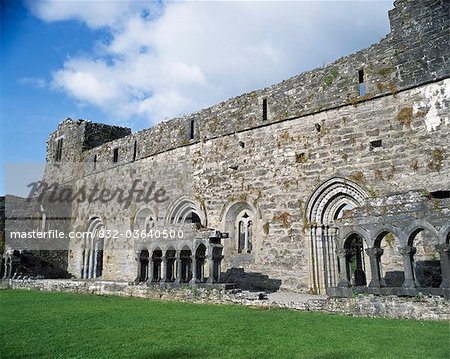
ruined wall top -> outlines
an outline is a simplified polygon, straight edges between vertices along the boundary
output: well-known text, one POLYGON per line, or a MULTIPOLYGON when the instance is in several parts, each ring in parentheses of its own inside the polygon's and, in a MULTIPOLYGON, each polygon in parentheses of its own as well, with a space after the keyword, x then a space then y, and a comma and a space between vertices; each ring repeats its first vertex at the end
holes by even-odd
MULTIPOLYGON (((153 127, 130 135, 129 129, 119 128, 112 126, 85 123, 86 132, 80 133, 83 143, 80 148, 79 159, 85 162, 112 162, 113 150, 118 151, 119 163, 125 163, 190 144, 239 132, 340 107, 353 105, 383 96, 394 95, 401 91, 450 77, 450 48, 448 44, 450 9, 450 2, 441 0, 395 0, 393 9, 389 11, 391 32, 377 44, 346 57, 341 58, 329 65, 308 71, 269 87, 244 94, 191 114, 161 123, 153 127), (103 136, 111 129, 111 136, 103 136)), ((58 131, 51 135, 48 143, 47 160, 52 162, 54 147, 52 143, 62 129, 64 123, 59 126, 58 131)), ((68 161, 78 156, 68 156, 62 159, 68 161)))

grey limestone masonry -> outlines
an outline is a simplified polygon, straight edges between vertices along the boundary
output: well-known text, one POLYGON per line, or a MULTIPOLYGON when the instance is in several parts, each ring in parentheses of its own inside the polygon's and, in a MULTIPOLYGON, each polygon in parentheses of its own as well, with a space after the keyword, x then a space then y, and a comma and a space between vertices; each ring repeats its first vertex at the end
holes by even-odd
POLYGON ((350 296, 355 292, 374 294, 416 296, 419 292, 449 297, 450 283, 449 158, 450 92, 449 1, 425 0, 396 0, 390 13, 391 32, 377 44, 321 68, 306 72, 275 85, 230 99, 208 108, 132 134, 130 129, 69 119, 63 121, 47 141, 47 167, 43 181, 65 185, 75 193, 88 189, 129 189, 135 184, 150 189, 149 201, 71 201, 70 228, 75 231, 111 230, 119 234, 117 238, 71 239, 67 249, 67 271, 76 278, 136 282, 145 282, 150 286, 226 282, 248 289, 273 291, 280 289, 303 293, 350 296), (165 231, 175 234, 173 238, 151 237, 141 233, 165 231), (138 236, 125 236, 135 230, 138 236))

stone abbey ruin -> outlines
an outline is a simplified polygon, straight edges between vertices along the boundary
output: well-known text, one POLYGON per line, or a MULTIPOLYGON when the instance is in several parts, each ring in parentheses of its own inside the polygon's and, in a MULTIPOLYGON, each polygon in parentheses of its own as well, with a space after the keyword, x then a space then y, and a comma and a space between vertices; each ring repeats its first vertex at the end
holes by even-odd
MULTIPOLYGON (((74 193, 87 189, 129 189, 135 184, 149 189, 148 201, 71 201, 65 210, 45 207, 48 196, 35 209, 37 216, 32 228, 52 229, 52 219, 67 219, 65 230, 95 233, 91 238, 71 238, 53 258, 70 275, 80 279, 122 281, 158 286, 203 285, 210 283, 232 283, 239 287, 258 290, 286 289, 297 292, 347 296, 354 292, 415 296, 419 293, 450 296, 450 168, 449 164, 450 52, 450 2, 445 0, 397 0, 389 13, 391 32, 377 44, 323 67, 306 72, 267 88, 242 95, 189 115, 173 119, 136 133, 127 128, 68 119, 60 123, 47 142, 47 165, 44 182, 62 184, 74 193)), ((8 238, 2 266, 2 277, 7 278, 17 275, 13 252, 18 248, 8 248, 8 238)))

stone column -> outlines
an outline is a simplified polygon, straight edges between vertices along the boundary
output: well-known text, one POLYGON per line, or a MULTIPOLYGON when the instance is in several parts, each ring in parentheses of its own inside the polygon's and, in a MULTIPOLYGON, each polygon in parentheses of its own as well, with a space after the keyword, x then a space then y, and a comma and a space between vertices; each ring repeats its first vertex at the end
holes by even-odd
POLYGON ((148 264, 148 274, 147 283, 151 283, 153 279, 154 271, 154 265, 152 257, 149 257, 148 264))
POLYGON ((4 267, 5 272, 4 273, 3 279, 7 279, 11 278, 12 274, 12 267, 11 254, 5 252, 4 257, 5 262, 4 267))
POLYGON ((90 279, 91 277, 92 279, 92 275, 93 257, 93 250, 90 249, 89 252, 88 263, 87 270, 87 274, 86 278, 90 279))
POLYGON ((89 278, 94 278, 94 273, 95 269, 94 267, 94 263, 95 257, 94 259, 95 254, 94 239, 91 239, 90 245, 90 249, 89 266, 89 278))
POLYGON ((190 284, 193 285, 194 285, 198 282, 197 275, 197 263, 195 255, 193 256, 192 257, 192 264, 191 262, 192 270, 192 279, 190 280, 190 284))
POLYGON ((199 273, 200 282, 203 282, 204 280, 204 270, 205 260, 203 257, 200 262, 201 265, 199 265, 199 271, 198 275, 199 273))
POLYGON ((162 283, 166 282, 167 276, 167 258, 164 256, 162 256, 161 259, 161 283, 162 283))
POLYGON ((207 256, 208 260, 209 274, 209 276, 207 280, 207 283, 214 283, 214 261, 212 255, 208 255, 210 256, 207 256))
POLYGON ((339 259, 340 268, 339 275, 339 280, 338 287, 349 287, 350 284, 348 280, 347 263, 347 258, 349 254, 349 250, 347 249, 336 249, 336 253, 339 259))
POLYGON ((209 261, 208 257, 206 257, 204 258, 203 271, 203 276, 204 282, 206 277, 206 281, 209 276, 209 261))
POLYGON ((92 278, 96 278, 97 276, 97 265, 98 249, 96 248, 93 252, 93 263, 92 274, 92 278))
POLYGON ((385 285, 383 278, 382 280, 380 265, 380 259, 384 251, 380 248, 372 247, 373 248, 368 248, 367 247, 366 252, 370 259, 371 276, 371 280, 369 284, 369 287, 374 287, 378 288, 386 286, 385 285))
POLYGON ((398 252, 402 255, 403 259, 404 275, 404 282, 402 287, 406 289, 412 289, 417 287, 415 279, 415 275, 413 265, 413 256, 416 252, 416 248, 412 246, 406 246, 402 247, 398 247, 398 252))
POLYGON ((135 259, 137 262, 137 275, 134 281, 136 284, 140 282, 141 274, 142 269, 141 269, 140 252, 141 251, 135 251, 135 259))
POLYGON ((445 243, 441 243, 435 246, 440 255, 441 266, 442 280, 440 287, 446 289, 450 289, 450 244, 445 243))
POLYGON ((83 256, 82 273, 82 279, 88 278, 87 277, 87 260, 89 251, 86 248, 83 252, 83 256))
POLYGON ((243 252, 246 253, 248 253, 248 220, 244 222, 244 248, 243 252))
POLYGON ((216 279, 219 284, 221 280, 221 262, 224 257, 223 255, 217 258, 217 277, 216 279))
POLYGON ((179 252, 176 256, 176 274, 175 283, 179 284, 180 282, 181 284, 181 272, 182 274, 181 267, 181 252, 179 252))

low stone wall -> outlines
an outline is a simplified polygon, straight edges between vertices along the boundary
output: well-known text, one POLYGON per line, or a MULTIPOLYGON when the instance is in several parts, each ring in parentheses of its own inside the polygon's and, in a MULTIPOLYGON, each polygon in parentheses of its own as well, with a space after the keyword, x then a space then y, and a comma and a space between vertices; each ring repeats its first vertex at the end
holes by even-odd
POLYGON ((201 287, 191 287, 167 288, 155 286, 135 285, 125 282, 100 281, 62 280, 4 280, 0 282, 0 289, 19 289, 45 291, 55 291, 77 293, 83 293, 99 295, 111 295, 135 297, 157 300, 172 300, 201 303, 234 304, 272 308, 287 308, 306 311, 314 311, 357 316, 413 319, 418 320, 429 320, 450 321, 450 301, 440 297, 433 296, 409 298, 390 296, 359 295, 352 298, 327 298, 319 297, 315 299, 310 296, 303 298, 299 295, 296 299, 282 300, 279 295, 277 300, 267 299, 267 295, 262 292, 244 292, 233 290, 227 290, 221 286, 201 287))

